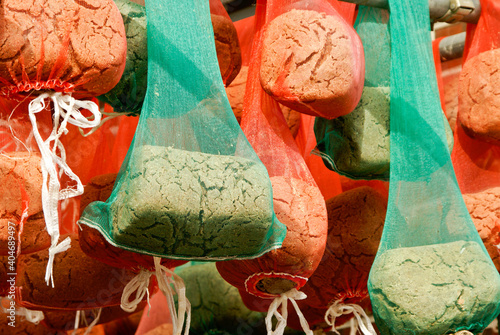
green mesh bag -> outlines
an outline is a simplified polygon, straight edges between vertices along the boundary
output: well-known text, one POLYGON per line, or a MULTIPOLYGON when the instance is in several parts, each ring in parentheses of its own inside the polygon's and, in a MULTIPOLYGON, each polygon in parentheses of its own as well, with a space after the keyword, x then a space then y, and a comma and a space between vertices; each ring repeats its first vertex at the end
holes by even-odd
POLYGON ((208 2, 195 0, 182 1, 168 0, 147 1, 148 71, 148 89, 135 135, 109 199, 105 202, 92 202, 83 212, 80 222, 99 230, 111 244, 131 251, 174 259, 228 259, 256 257, 272 249, 280 247, 286 233, 286 227, 277 220, 273 211, 272 187, 266 169, 253 150, 235 119, 225 93, 218 66, 208 2))
POLYGON ((381 242, 375 261, 370 272, 368 287, 376 323, 382 334, 446 334, 466 330, 475 333, 481 332, 500 312, 500 277, 485 249, 464 204, 454 173, 446 140, 431 49, 428 0, 390 0, 391 49, 391 105, 390 134, 391 156, 390 185, 388 210, 381 242))
MULTIPOLYGON (((314 153, 322 157, 325 164, 328 168, 352 179, 379 180, 389 180, 390 160, 390 70, 391 54, 389 24, 389 11, 380 8, 360 6, 354 26, 363 43, 365 58, 365 78, 363 91, 360 102, 352 112, 344 116, 330 120, 316 117, 314 129, 317 140, 317 146, 314 153)), ((446 123, 446 132, 447 142, 451 150, 453 143, 453 135, 450 127, 446 123)))
POLYGON ((390 36, 388 27, 389 15, 387 10, 372 7, 360 6, 354 27, 362 41, 365 55, 365 78, 363 91, 360 102, 351 113, 332 120, 316 117, 314 129, 318 145, 314 153, 320 155, 328 168, 352 179, 378 179, 387 180, 389 176, 389 124, 390 68, 390 36))
POLYGON ((113 107, 114 111, 113 115, 118 115, 125 114, 131 116, 136 116, 140 114, 143 102, 145 97, 147 85, 147 45, 146 22, 146 11, 145 7, 128 0, 114 0, 116 5, 120 11, 125 28, 127 41, 127 52, 125 69, 119 82, 113 89, 106 93, 97 97, 102 102, 107 103, 113 107))

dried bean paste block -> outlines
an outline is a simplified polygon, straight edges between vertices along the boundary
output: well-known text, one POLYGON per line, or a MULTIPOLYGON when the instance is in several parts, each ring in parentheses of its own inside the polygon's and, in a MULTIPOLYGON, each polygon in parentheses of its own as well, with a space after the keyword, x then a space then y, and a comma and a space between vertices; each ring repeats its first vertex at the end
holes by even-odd
POLYGON ((218 66, 208 2, 161 0, 147 2, 148 62, 148 89, 134 138, 116 181, 111 195, 106 202, 94 201, 83 211, 80 222, 98 230, 114 246, 139 253, 173 259, 226 259, 254 257, 281 246, 287 228, 277 220, 273 210, 271 182, 266 169, 253 150, 231 111, 218 66))
POLYGON ((347 114, 352 111, 360 99, 364 78, 364 64, 363 51, 360 39, 352 28, 338 15, 331 15, 311 10, 293 9, 276 17, 266 26, 261 56, 262 64, 260 71, 260 81, 264 90, 280 103, 302 113, 325 117, 329 119, 347 114))
POLYGON ((150 252, 160 255, 174 254, 178 257, 223 257, 230 254, 247 255, 259 253, 269 229, 273 213, 269 211, 270 193, 265 182, 267 173, 264 168, 253 161, 240 157, 220 156, 156 146, 145 146, 133 156, 134 161, 141 162, 142 172, 126 175, 128 188, 118 195, 116 200, 111 207, 113 238, 117 243, 133 248, 142 249, 147 248, 150 252))
MULTIPOLYGON (((481 246, 477 242, 457 241, 449 243, 406 248, 391 249, 381 254, 373 265, 373 274, 370 279, 370 297, 377 310, 375 314, 377 325, 383 334, 405 334, 409 328, 416 334, 447 334, 450 330, 449 323, 471 325, 484 323, 484 311, 495 312, 500 298, 500 281, 495 268, 481 246), (384 320, 389 319, 388 314, 392 324, 388 327, 384 320), (483 278, 479 282, 476 278, 483 278)), ((473 326, 469 330, 474 333, 482 331, 473 326)))
POLYGON ((493 49, 482 53, 468 60, 465 64, 460 76, 459 91, 459 107, 458 120, 468 135, 472 137, 498 145, 500 144, 500 49, 493 49))

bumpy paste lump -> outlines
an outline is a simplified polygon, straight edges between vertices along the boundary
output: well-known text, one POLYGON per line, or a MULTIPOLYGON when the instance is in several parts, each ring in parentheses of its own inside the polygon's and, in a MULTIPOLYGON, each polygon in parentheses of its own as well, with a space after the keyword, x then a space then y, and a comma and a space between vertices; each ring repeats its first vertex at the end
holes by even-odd
POLYGON ((480 332, 498 315, 498 301, 500 301, 500 278, 497 271, 479 244, 475 242, 458 241, 443 244, 391 249, 377 256, 370 273, 369 286, 372 305, 377 325, 382 334, 445 334, 465 328, 474 333, 480 332))
POLYGON ((264 166, 242 157, 215 155, 193 152, 166 147, 145 145, 136 149, 131 160, 141 168, 129 173, 124 177, 122 189, 111 206, 113 231, 113 237, 117 243, 157 254, 179 257, 218 257, 222 258, 256 254, 260 252, 267 240, 266 236, 273 222, 271 186, 264 166))
POLYGON ((309 10, 300 10, 294 9, 273 19, 265 28, 261 55, 262 63, 260 71, 260 79, 263 89, 280 103, 302 113, 331 118, 347 114, 353 110, 360 99, 365 71, 361 71, 363 51, 359 38, 340 17, 309 10))

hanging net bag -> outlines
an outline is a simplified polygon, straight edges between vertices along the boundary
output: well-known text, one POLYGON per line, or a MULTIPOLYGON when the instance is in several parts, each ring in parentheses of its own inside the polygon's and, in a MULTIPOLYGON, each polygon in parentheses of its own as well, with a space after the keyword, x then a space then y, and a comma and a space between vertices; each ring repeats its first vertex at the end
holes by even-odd
POLYGON ((123 24, 120 14, 112 0, 96 0, 90 5, 85 2, 70 2, 59 0, 46 0, 43 6, 24 1, 8 0, 0 4, 0 55, 0 95, 19 100, 26 99, 31 100, 27 112, 33 128, 33 134, 41 155, 41 166, 43 178, 42 191, 42 202, 47 230, 51 238, 50 256, 48 260, 46 280, 49 284, 54 255, 65 248, 59 247, 59 235, 58 204, 60 200, 80 195, 83 191, 83 186, 78 176, 66 163, 66 152, 60 138, 68 132, 67 127, 70 124, 83 128, 92 128, 99 124, 101 117, 97 106, 94 102, 79 99, 100 95, 110 90, 119 80, 125 66, 126 42, 123 24), (44 112, 52 115, 52 132, 43 139, 38 129, 37 120, 44 112), (59 181, 60 175, 66 175, 72 182, 67 188, 62 188, 59 181))
MULTIPOLYGON (((272 300, 266 320, 268 333, 273 332, 271 321, 274 315, 279 320, 274 334, 282 334, 286 324, 287 314, 286 307, 289 300, 294 301, 306 298, 300 289, 318 266, 326 241, 327 222, 325 202, 301 155, 277 103, 262 90, 258 76, 261 63, 260 52, 262 45, 262 27, 266 14, 264 2, 257 3, 256 26, 256 33, 252 50, 252 60, 250 64, 247 88, 245 94, 245 106, 242 118, 242 127, 250 142, 269 172, 273 188, 274 209, 279 221, 287 225, 287 235, 280 249, 273 250, 256 259, 218 262, 217 267, 222 277, 232 285, 257 297, 272 300)), ((310 332, 306 321, 304 326, 305 332, 310 332)))
POLYGON ((477 24, 468 24, 466 48, 463 54, 467 54, 459 80, 458 97, 458 118, 455 137, 455 146, 452 154, 452 158, 457 177, 458 183, 463 194, 464 200, 475 225, 496 267, 500 271, 500 252, 498 246, 500 242, 500 143, 499 130, 500 102, 497 98, 497 83, 500 79, 498 72, 500 59, 500 39, 498 35, 500 31, 500 4, 494 1, 481 1, 481 15, 477 24))
POLYGON ((380 246, 369 276, 368 287, 376 324, 382 334, 447 334, 464 330, 479 334, 500 312, 500 277, 485 249, 464 204, 455 177, 445 136, 444 125, 432 57, 429 29, 429 10, 427 1, 390 0, 391 50, 391 165, 388 209, 380 246))
POLYGON ((106 202, 93 202, 85 209, 79 222, 99 230, 112 245, 135 252, 174 259, 218 259, 254 257, 280 246, 286 229, 275 217, 272 204, 272 189, 266 169, 252 149, 232 113, 225 94, 217 63, 208 4, 203 2, 163 0, 147 2, 148 36, 148 89, 135 136, 110 197, 106 202))

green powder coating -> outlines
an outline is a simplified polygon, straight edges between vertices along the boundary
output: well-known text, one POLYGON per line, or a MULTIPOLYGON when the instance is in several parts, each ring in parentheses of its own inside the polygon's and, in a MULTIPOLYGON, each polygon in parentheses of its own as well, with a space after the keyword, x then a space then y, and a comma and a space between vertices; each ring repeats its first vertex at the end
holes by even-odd
POLYGON ((127 0, 115 0, 115 3, 121 13, 125 28, 127 41, 127 52, 125 69, 119 82, 114 88, 105 94, 98 97, 98 99, 112 106, 115 112, 124 113, 131 116, 136 116, 140 114, 145 96, 147 85, 147 35, 146 12, 145 7, 127 0))
MULTIPOLYGON (((315 134, 318 141, 317 147, 324 162, 328 168, 352 179, 372 179, 389 180, 390 158, 390 87, 364 87, 361 99, 354 111, 344 116, 330 120, 317 117, 314 128, 315 134)), ((449 149, 453 147, 453 135, 447 121, 445 127, 449 149)))
POLYGON ((391 249, 377 256, 370 273, 369 284, 370 296, 376 322, 381 334, 407 334, 436 335, 452 333, 465 329, 475 333, 481 332, 495 318, 499 311, 497 306, 500 299, 500 278, 490 259, 477 242, 456 241, 449 243, 415 247, 391 249))
POLYGON ((206 264, 183 267, 179 268, 176 272, 184 280, 186 287, 186 297, 190 301, 192 309, 192 317, 190 330, 190 334, 196 335, 211 334, 231 334, 248 333, 249 328, 256 334, 264 334, 266 330, 264 321, 265 313, 254 312, 250 310, 244 305, 237 289, 225 281, 219 274, 214 263, 204 263, 206 264))
POLYGON ((267 241, 266 237, 273 223, 272 198, 271 185, 265 168, 262 164, 240 157, 215 155, 193 152, 166 147, 145 145, 136 148, 130 160, 135 164, 136 168, 133 173, 128 172, 123 178, 123 186, 110 208, 113 219, 113 237, 116 242, 132 248, 166 256, 171 255, 177 258, 228 258, 241 257, 259 254, 267 241))

